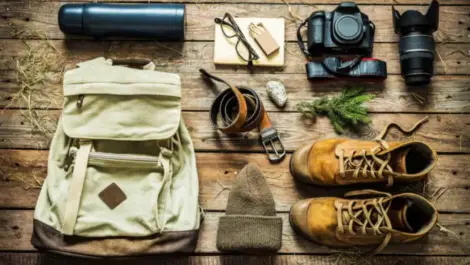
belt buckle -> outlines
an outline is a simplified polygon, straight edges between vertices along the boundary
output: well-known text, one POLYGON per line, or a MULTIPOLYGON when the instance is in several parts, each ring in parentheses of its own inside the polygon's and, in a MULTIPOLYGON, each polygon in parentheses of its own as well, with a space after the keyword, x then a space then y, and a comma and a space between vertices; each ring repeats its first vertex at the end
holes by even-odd
POLYGON ((264 129, 260 132, 260 136, 261 142, 270 162, 274 163, 278 163, 280 162, 285 158, 286 152, 278 133, 277 129, 273 128, 274 127, 270 127, 265 129, 264 129), (279 149, 276 148, 275 143, 279 143, 280 147, 279 149), (272 148, 271 150, 268 148, 269 144, 272 148))

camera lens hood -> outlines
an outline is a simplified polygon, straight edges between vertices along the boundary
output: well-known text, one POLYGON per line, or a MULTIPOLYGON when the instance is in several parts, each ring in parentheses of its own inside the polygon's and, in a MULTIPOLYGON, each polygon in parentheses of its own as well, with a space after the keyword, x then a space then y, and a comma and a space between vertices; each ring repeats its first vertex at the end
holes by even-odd
POLYGON ((433 74, 433 69, 435 42, 431 32, 437 31, 439 18, 439 3, 433 0, 426 14, 425 15, 415 10, 408 10, 401 14, 393 8, 392 13, 395 31, 396 33, 400 34, 399 46, 401 73, 407 85, 424 85, 429 83, 433 74))

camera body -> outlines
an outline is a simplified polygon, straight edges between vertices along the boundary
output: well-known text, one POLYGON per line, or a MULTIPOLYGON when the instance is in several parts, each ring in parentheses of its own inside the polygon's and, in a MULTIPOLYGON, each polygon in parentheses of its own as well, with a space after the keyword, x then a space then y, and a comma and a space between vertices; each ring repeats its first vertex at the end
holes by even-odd
POLYGON ((324 54, 351 54, 370 55, 372 52, 375 27, 373 23, 369 20, 368 16, 362 13, 355 3, 349 2, 341 3, 333 12, 319 11, 313 12, 309 18, 307 26, 308 30, 307 34, 308 36, 307 44, 309 53, 313 56, 318 56, 324 54))

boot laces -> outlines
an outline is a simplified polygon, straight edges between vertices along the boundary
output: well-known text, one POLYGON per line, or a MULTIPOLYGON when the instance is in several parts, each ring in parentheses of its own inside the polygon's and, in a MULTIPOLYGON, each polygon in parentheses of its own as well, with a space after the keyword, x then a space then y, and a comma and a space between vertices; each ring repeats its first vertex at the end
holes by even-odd
POLYGON ((393 183, 393 176, 389 173, 394 173, 393 169, 389 164, 391 157, 391 153, 389 152, 381 156, 376 155, 381 152, 389 149, 389 145, 383 140, 378 140, 379 145, 375 147, 370 150, 370 155, 367 155, 366 149, 363 149, 360 156, 355 156, 357 152, 355 149, 352 153, 350 157, 345 158, 344 154, 344 150, 339 154, 340 176, 344 178, 346 177, 345 170, 354 170, 352 177, 357 179, 359 175, 364 177, 368 177, 384 179, 386 174, 388 177, 388 186, 391 186, 393 183))
POLYGON ((353 178, 356 178, 360 175, 364 177, 368 177, 384 179, 386 176, 383 174, 387 172, 388 181, 387 186, 393 185, 393 175, 397 175, 392 169, 389 163, 391 159, 391 155, 390 151, 381 157, 377 156, 378 153, 388 150, 389 146, 387 142, 383 140, 387 133, 390 127, 395 126, 403 132, 406 133, 412 133, 422 124, 428 121, 428 116, 418 121, 409 129, 404 129, 399 125, 395 123, 388 123, 375 139, 380 145, 371 149, 369 157, 367 154, 367 150, 363 149, 359 158, 354 156, 357 152, 355 149, 350 156, 345 159, 343 149, 339 155, 339 160, 340 176, 344 178, 346 177, 345 170, 354 170, 353 174, 353 178))
POLYGON ((392 229, 392 225, 388 215, 388 211, 391 205, 391 194, 372 190, 365 190, 346 193, 345 197, 368 195, 378 195, 383 197, 367 199, 360 201, 355 201, 351 200, 348 205, 339 204, 337 207, 338 231, 343 234, 346 233, 354 235, 359 234, 364 236, 370 234, 370 230, 376 235, 380 236, 385 235, 382 243, 368 255, 373 255, 379 252, 387 246, 391 239, 392 234, 390 232, 392 229), (354 206, 360 202, 361 206, 357 207, 354 206))

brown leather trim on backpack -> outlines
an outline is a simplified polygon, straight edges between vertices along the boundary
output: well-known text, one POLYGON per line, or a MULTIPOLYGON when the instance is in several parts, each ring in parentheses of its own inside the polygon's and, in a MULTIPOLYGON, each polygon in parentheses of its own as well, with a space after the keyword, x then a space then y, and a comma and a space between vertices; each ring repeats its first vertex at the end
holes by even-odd
POLYGON ((198 230, 165 232, 145 237, 120 237, 92 238, 77 236, 65 236, 53 228, 37 220, 33 220, 33 233, 31 243, 37 248, 44 251, 48 251, 64 255, 69 255, 74 256, 78 255, 82 256, 105 257, 130 256, 152 255, 174 253, 193 253, 196 247, 198 236, 198 230))

